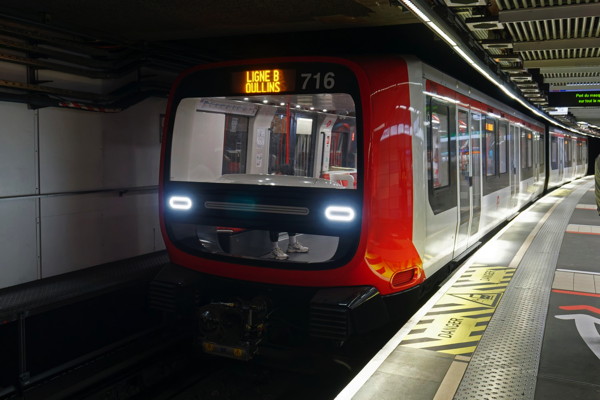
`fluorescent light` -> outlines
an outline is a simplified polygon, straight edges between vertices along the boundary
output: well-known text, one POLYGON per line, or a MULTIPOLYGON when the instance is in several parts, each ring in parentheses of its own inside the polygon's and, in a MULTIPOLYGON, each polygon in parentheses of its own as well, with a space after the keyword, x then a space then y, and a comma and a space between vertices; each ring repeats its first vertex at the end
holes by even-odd
POLYGON ((421 19, 425 22, 430 22, 430 19, 418 8, 410 1, 408 0, 403 0, 403 3, 415 14, 421 19))
POLYGON ((500 86, 500 89, 508 96, 512 99, 516 100, 517 98, 517 96, 511 91, 507 88, 504 86, 500 86))
POLYGON ((426 15, 430 12, 422 9, 410 0, 401 0, 402 3, 409 9, 431 29, 437 33, 441 38, 451 45, 452 49, 482 75, 495 85, 499 87, 506 95, 515 100, 535 114, 553 124, 569 131, 580 134, 584 133, 569 127, 552 118, 548 115, 538 110, 535 106, 524 100, 517 94, 508 88, 504 86, 504 82, 494 75, 487 72, 484 68, 480 66, 481 61, 471 58, 467 53, 468 49, 461 44, 456 43, 445 31, 426 15))
POLYGON ((325 211, 325 215, 329 220, 334 221, 340 221, 347 222, 351 221, 355 218, 355 214, 354 210, 350 207, 342 206, 328 206, 325 211))
POLYGON ((474 64, 474 62, 458 45, 454 45, 456 46, 453 46, 453 50, 456 52, 465 60, 470 64, 474 64))
POLYGON ((440 36, 448 43, 452 46, 457 46, 457 43, 449 37, 449 35, 445 33, 442 29, 432 22, 428 22, 428 25, 440 36))
POLYGON ((192 201, 189 197, 177 196, 172 196, 169 200, 169 206, 174 209, 179 210, 187 210, 191 209, 192 205, 192 201))

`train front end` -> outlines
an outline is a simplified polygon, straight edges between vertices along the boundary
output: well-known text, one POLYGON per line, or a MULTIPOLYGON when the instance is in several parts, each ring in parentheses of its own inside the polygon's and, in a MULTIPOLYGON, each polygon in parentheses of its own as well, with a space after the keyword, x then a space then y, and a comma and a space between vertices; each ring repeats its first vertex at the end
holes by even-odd
POLYGON ((375 272, 367 263, 368 191, 365 181, 365 152, 369 139, 365 131, 369 118, 367 88, 368 82, 362 70, 352 63, 334 58, 316 58, 224 63, 190 70, 179 78, 171 94, 166 116, 162 160, 160 201, 163 235, 172 264, 161 272, 152 284, 151 298, 156 307, 190 315, 196 319, 204 351, 242 359, 251 358, 261 343, 294 336, 290 327, 306 326, 306 336, 342 342, 352 335, 373 329, 387 322, 389 316, 378 287, 389 287, 389 278, 375 272))

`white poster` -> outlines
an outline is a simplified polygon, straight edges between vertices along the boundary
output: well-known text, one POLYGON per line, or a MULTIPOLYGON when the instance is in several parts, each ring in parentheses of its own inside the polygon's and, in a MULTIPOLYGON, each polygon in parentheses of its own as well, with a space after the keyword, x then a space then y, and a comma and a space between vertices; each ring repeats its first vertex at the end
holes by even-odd
POLYGON ((266 128, 258 128, 257 131, 256 142, 258 147, 264 147, 265 143, 266 133, 266 128))

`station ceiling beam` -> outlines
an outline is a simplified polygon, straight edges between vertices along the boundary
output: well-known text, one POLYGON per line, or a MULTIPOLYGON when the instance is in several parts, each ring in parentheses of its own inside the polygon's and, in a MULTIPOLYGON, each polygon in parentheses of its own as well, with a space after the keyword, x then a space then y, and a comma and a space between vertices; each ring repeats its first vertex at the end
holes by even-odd
POLYGON ((588 58, 553 59, 539 60, 527 60, 523 61, 523 66, 528 69, 533 68, 565 68, 564 72, 588 72, 600 70, 600 58, 598 57, 588 58))
POLYGON ((544 83, 553 84, 600 84, 600 75, 595 77, 552 77, 544 78, 544 83))
POLYGON ((592 37, 594 38, 583 38, 565 39, 549 40, 533 41, 517 42, 513 43, 513 51, 516 52, 535 51, 548 50, 582 49, 591 48, 600 48, 600 38, 592 37))
POLYGON ((593 3, 589 4, 578 4, 545 7, 525 8, 499 11, 499 22, 504 23, 509 23, 524 22, 544 20, 575 18, 592 17, 600 16, 600 3, 593 3))
POLYGON ((600 73, 600 66, 596 66, 594 67, 581 68, 573 67, 554 67, 540 68, 539 73, 543 75, 554 74, 558 73, 567 74, 579 74, 586 73, 590 74, 595 73, 600 73))

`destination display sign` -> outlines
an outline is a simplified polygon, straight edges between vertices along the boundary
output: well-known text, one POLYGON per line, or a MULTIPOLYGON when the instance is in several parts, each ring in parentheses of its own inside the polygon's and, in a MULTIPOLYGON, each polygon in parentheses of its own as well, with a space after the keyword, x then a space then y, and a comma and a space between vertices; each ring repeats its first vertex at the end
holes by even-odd
POLYGON ((592 107, 596 107, 600 106, 600 91, 574 91, 570 92, 552 92, 548 93, 549 107, 584 107, 588 106, 592 107))
POLYGON ((293 70, 277 69, 257 69, 238 72, 233 74, 233 88, 236 92, 248 94, 275 93, 285 92, 294 90, 296 78, 296 72, 293 70))

